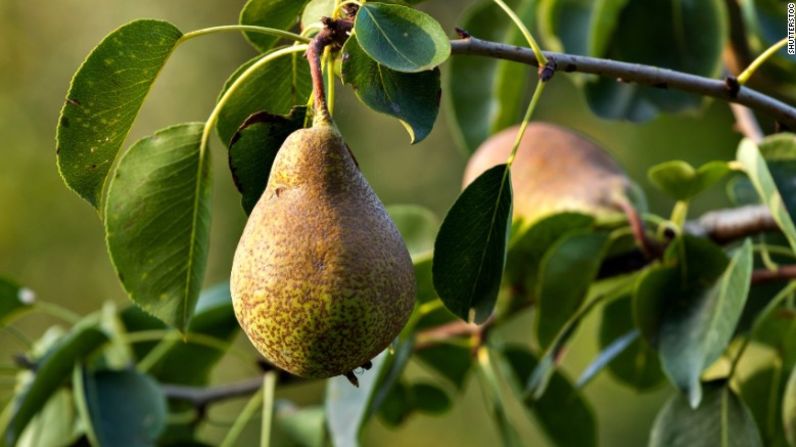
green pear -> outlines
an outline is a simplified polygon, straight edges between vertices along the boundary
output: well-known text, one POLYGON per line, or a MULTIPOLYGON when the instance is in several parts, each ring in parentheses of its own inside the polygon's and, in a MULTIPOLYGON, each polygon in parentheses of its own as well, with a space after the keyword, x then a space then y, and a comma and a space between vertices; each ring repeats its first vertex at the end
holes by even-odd
POLYGON ((231 276, 231 289, 235 313, 245 333, 262 355, 278 367, 301 377, 320 378, 344 374, 366 364, 388 346, 405 325, 413 308, 416 294, 413 265, 405 244, 382 204, 361 173, 349 149, 331 120, 319 119, 311 128, 295 131, 285 140, 274 161, 266 189, 251 213, 235 253, 231 276))
MULTIPOLYGON (((529 225, 548 215, 566 211, 573 211, 594 215, 597 219, 621 217, 620 201, 627 200, 627 193, 634 187, 621 168, 606 152, 594 143, 570 130, 548 123, 534 122, 529 124, 521 140, 512 168, 512 185, 514 197, 514 217, 529 225)), ((470 158, 464 173, 463 184, 468 185, 487 169, 507 161, 520 127, 514 126, 497 133, 485 141, 470 158)))

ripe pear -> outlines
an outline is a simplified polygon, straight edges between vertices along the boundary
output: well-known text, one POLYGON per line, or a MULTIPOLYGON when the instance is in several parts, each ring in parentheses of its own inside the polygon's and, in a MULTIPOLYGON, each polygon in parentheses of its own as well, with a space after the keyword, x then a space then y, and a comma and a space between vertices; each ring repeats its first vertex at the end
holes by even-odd
POLYGON ((302 377, 321 378, 350 373, 358 367, 369 365, 369 361, 388 346, 405 325, 413 308, 416 293, 413 265, 403 239, 382 204, 361 173, 348 147, 331 121, 320 118, 310 128, 297 130, 284 141, 274 161, 265 191, 252 211, 235 253, 231 276, 231 289, 235 313, 247 336, 264 357, 280 368, 302 377))
MULTIPOLYGON (((617 163, 600 147, 583 137, 562 127, 546 123, 534 122, 529 124, 520 143, 512 168, 512 185, 514 197, 514 217, 529 225, 548 215, 566 211, 573 211, 594 215, 597 219, 618 217, 621 213, 618 202, 625 199, 627 191, 632 188, 631 182, 617 163)), ((520 126, 514 126, 499 132, 488 139, 479 147, 470 159, 464 172, 463 185, 467 186, 486 170, 500 163, 505 163, 511 151, 520 126)))

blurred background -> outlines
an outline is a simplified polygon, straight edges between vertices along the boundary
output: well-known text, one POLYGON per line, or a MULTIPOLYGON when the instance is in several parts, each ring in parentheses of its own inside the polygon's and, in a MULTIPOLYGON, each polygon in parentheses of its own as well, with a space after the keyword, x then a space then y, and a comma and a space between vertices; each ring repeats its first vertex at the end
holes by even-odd
MULTIPOLYGON (((93 209, 65 187, 56 170, 54 136, 57 118, 72 75, 89 51, 110 31, 131 20, 143 17, 167 19, 185 31, 213 25, 236 23, 243 0, 205 1, 185 0, 155 1, 63 0, 54 2, 0 0, 0 274, 32 288, 41 298, 54 301, 81 313, 95 310, 106 300, 128 305, 106 254, 101 223, 93 209)), ((601 120, 591 113, 580 91, 564 73, 559 75, 548 85, 534 119, 559 123, 584 133, 607 149, 647 191, 651 210, 668 216, 672 202, 652 190, 646 177, 648 167, 664 160, 683 158, 695 165, 714 159, 732 159, 740 136, 734 132, 732 116, 726 103, 706 100, 700 113, 661 117, 643 124, 601 120)), ((431 136, 414 146, 397 120, 377 114, 356 101, 349 88, 339 88, 335 118, 370 182, 385 204, 416 203, 430 208, 441 218, 457 196, 467 155, 456 146, 447 127, 444 107, 431 136)), ((226 77, 238 66, 256 53, 238 34, 223 34, 192 40, 173 55, 144 105, 127 143, 173 123, 205 120, 226 77)), ((390 430, 374 420, 365 431, 364 446, 496 445, 498 438, 473 376, 465 393, 455 396, 454 410, 440 417, 414 415, 401 430, 390 430)), ((594 406, 600 429, 601 445, 644 445, 654 416, 669 391, 665 388, 637 396, 603 374, 584 391, 594 406)), ((208 285, 227 279, 233 252, 246 218, 227 168, 225 148, 216 141, 213 148, 214 203, 208 285)), ((595 323, 584 326, 564 367, 572 376, 579 373, 595 353, 595 323)), ((244 402, 236 401, 214 407, 205 430, 207 439, 220 439, 244 402)), ((450 31, 469 1, 433 0, 422 7, 440 21, 450 31)), ((282 390, 281 395, 305 404, 322 399, 322 383, 282 390)), ((512 418, 531 445, 546 445, 539 431, 517 408, 512 418)), ((244 378, 247 372, 228 357, 216 373, 216 383, 244 378)), ((18 323, 22 331, 34 337, 54 321, 41 316, 27 316, 18 323)), ((725 203, 722 187, 716 187, 696 201, 695 213, 725 203)), ((522 340, 532 319, 523 316, 501 331, 506 339, 522 340)), ((5 333, 0 348, 2 363, 24 348, 5 333)), ((436 380, 418 365, 412 364, 409 371, 436 380)), ((242 348, 251 349, 243 336, 236 341, 242 348)), ((256 424, 251 425, 251 436, 257 436, 256 424)))

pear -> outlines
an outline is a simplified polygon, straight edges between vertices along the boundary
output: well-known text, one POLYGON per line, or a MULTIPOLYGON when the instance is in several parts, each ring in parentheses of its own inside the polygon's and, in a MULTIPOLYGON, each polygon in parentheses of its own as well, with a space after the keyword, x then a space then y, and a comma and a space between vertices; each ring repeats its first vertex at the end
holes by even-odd
MULTIPOLYGON (((634 187, 620 166, 601 148, 587 139, 565 128, 543 122, 532 122, 528 126, 520 143, 512 168, 512 185, 514 197, 514 216, 526 225, 530 225, 548 215, 566 211, 573 211, 593 215, 599 220, 620 217, 622 210, 620 204, 634 187)), ((488 169, 508 159, 520 126, 513 126, 497 133, 482 143, 470 159, 464 172, 463 185, 467 185, 488 169)))
POLYGON ((386 348, 406 323, 413 308, 416 294, 413 265, 405 244, 382 204, 361 173, 349 149, 330 119, 316 119, 312 128, 296 130, 283 143, 274 161, 266 189, 251 213, 235 253, 231 276, 231 289, 235 314, 248 337, 263 356, 278 367, 301 377, 322 378, 344 374, 352 378, 351 371, 361 366, 368 367, 371 359, 386 348))

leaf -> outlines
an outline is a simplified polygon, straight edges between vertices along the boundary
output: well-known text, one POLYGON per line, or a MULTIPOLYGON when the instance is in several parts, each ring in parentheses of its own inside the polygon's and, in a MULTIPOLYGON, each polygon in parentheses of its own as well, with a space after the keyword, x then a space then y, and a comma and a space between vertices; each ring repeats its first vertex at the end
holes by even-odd
POLYGON ((702 371, 719 358, 731 339, 741 314, 749 291, 752 267, 752 246, 748 239, 732 258, 728 267, 716 283, 709 287, 693 287, 678 296, 671 297, 661 324, 658 346, 664 370, 680 390, 688 394, 693 409, 697 407, 702 397, 700 378, 702 371))
POLYGON ((287 136, 296 130, 303 128, 306 112, 306 107, 294 107, 287 116, 273 114, 266 112, 256 113, 248 117, 231 139, 228 156, 230 169, 235 185, 242 196, 241 203, 246 213, 250 214, 266 187, 272 165, 277 153, 287 136))
MULTIPOLYGON (((308 63, 302 55, 293 53, 275 59, 261 66, 248 77, 229 97, 219 113, 216 129, 222 142, 229 147, 236 133, 253 114, 264 112, 273 115, 288 115, 295 106, 305 106, 312 90, 308 63)), ((238 78, 245 71, 264 56, 259 55, 243 64, 228 78, 218 98, 220 98, 238 78)))
POLYGON ((418 411, 428 414, 441 414, 450 410, 452 403, 446 392, 435 385, 428 383, 416 383, 411 386, 410 391, 412 398, 414 408, 418 411))
POLYGON ((742 401, 722 382, 711 382, 704 385, 704 398, 698 408, 693 409, 689 406, 689 402, 683 395, 676 395, 665 404, 656 418, 651 432, 649 447, 755 447, 763 445, 751 414, 742 401))
POLYGON ((717 182, 730 172, 730 168, 726 162, 718 161, 709 162, 695 169, 685 161, 673 160, 653 166, 647 174, 653 184, 676 200, 683 201, 689 200, 717 182))
POLYGON ((415 205, 391 205, 387 207, 388 213, 401 234, 413 259, 430 254, 433 249, 434 243, 439 225, 439 220, 433 212, 423 207, 415 205))
POLYGON ((156 77, 182 36, 181 32, 169 22, 153 20, 137 20, 120 27, 104 38, 83 63, 72 80, 66 101, 61 111, 57 132, 57 159, 60 172, 67 185, 96 208, 100 209, 104 184, 119 150, 129 132, 135 118, 156 77))
POLYGON ((0 325, 7 323, 9 319, 20 312, 30 308, 35 301, 35 294, 32 290, 20 286, 10 281, 0 278, 0 325))
POLYGON ((17 445, 23 447, 73 445, 82 434, 70 392, 65 389, 60 389, 52 395, 46 404, 30 422, 21 436, 17 445))
POLYGON ((398 5, 373 2, 362 5, 355 20, 354 29, 358 41, 365 53, 381 64, 396 71, 411 73, 429 70, 443 63, 450 55, 450 42, 440 24, 433 18, 427 14, 412 8, 398 5))
POLYGON ((564 237, 551 247, 543 257, 540 267, 539 280, 537 284, 538 310, 535 317, 538 342, 543 349, 549 346, 566 323, 578 310, 586 297, 590 286, 596 276, 608 243, 608 236, 603 233, 579 232, 564 237))
POLYGON ((792 248, 796 248, 796 229, 791 216, 785 206, 782 195, 778 190, 774 179, 757 145, 750 140, 745 139, 740 142, 737 154, 737 159, 743 166, 758 194, 769 209, 774 219, 787 238, 792 248))
POLYGON ((425 365, 429 367, 456 386, 460 391, 464 390, 465 381, 470 370, 473 362, 471 349, 466 347, 452 344, 439 344, 426 347, 415 352, 415 358, 425 365))
POLYGON ((335 0, 310 0, 304 9, 301 18, 301 26, 302 30, 306 30, 310 26, 314 25, 321 26, 321 17, 332 17, 337 1, 335 0))
POLYGON ((29 422, 45 405, 50 398, 67 379, 70 375, 75 363, 90 354, 107 341, 107 337, 103 332, 92 326, 83 326, 75 328, 57 342, 38 363, 34 378, 31 384, 23 391, 18 399, 14 413, 5 432, 5 441, 7 445, 14 446, 29 422))
POLYGON ((295 407, 286 405, 277 406, 275 418, 276 423, 292 440, 303 447, 324 447, 326 439, 325 424, 325 414, 324 407, 320 405, 297 409, 295 407))
POLYGON ((511 223, 512 201, 510 174, 506 164, 500 164, 484 172, 464 190, 445 217, 435 243, 432 269, 435 288, 446 307, 462 319, 483 323, 491 314, 496 301, 506 257, 506 244, 511 223))
POLYGON ((782 411, 785 434, 788 441, 791 446, 796 446, 796 368, 793 368, 787 383, 783 403, 783 407, 782 411))
POLYGON ((387 425, 391 427, 397 427, 404 423, 412 413, 412 409, 410 399, 410 390, 407 384, 403 382, 398 382, 391 388, 382 405, 378 407, 378 413, 381 420, 387 425))
POLYGON ((491 351, 485 346, 478 349, 478 376, 481 380, 481 387, 491 414, 497 427, 504 447, 518 447, 523 445, 519 435, 509 419, 505 406, 503 394, 501 390, 501 382, 498 371, 493 363, 491 351))
MULTIPOLYGON (((597 445, 597 424, 592 408, 581 394, 563 374, 556 372, 552 377, 546 393, 539 400, 525 399, 523 403, 526 409, 536 420, 545 433, 555 446, 562 447, 588 447, 597 445)), ((502 349, 502 354, 511 370, 509 382, 517 394, 521 394, 521 385, 528 381, 532 373, 538 366, 538 361, 534 355, 524 347, 520 345, 508 345, 502 349)))
POLYGON ((151 377, 132 370, 113 371, 108 370, 84 374, 85 399, 92 426, 100 446, 154 446, 166 423, 166 400, 160 387, 151 377))
POLYGON ((327 417, 327 423, 333 445, 338 446, 355 447, 359 445, 359 435, 364 424, 368 413, 369 406, 388 354, 384 351, 372 360, 372 368, 358 375, 359 387, 354 387, 343 375, 328 379, 326 391, 325 410, 327 417))
POLYGON ((390 426, 396 427, 404 423, 412 413, 418 412, 435 415, 444 413, 450 410, 452 403, 446 392, 435 385, 428 383, 415 383, 410 386, 403 382, 398 382, 391 389, 384 403, 379 409, 379 415, 384 422, 390 426))
MULTIPOLYGON (((658 356, 641 338, 637 337, 632 339, 608 364, 608 369, 615 378, 639 391, 649 390, 659 385, 664 378, 658 356)), ((634 324, 633 315, 632 300, 628 297, 615 300, 605 305, 602 311, 602 316, 599 333, 599 346, 605 350, 614 343, 630 334, 640 335, 634 324)))
MULTIPOLYGON (((721 55, 727 38, 726 9, 722 0, 670 0, 650 3, 644 0, 629 0, 621 11, 610 35, 601 45, 605 50, 604 54, 593 54, 604 58, 645 64, 672 69, 708 77, 717 77, 722 67, 721 55), (657 36, 653 42, 637 38, 644 35, 657 36)), ((603 118, 645 121, 654 118, 659 112, 674 113, 698 107, 704 102, 701 97, 669 89, 665 83, 655 87, 618 83, 615 79, 599 78, 586 84, 586 97, 592 110, 603 118)))
MULTIPOLYGON (((504 126, 505 107, 510 104, 501 103, 506 85, 501 85, 508 73, 501 73, 501 66, 510 67, 490 58, 474 56, 458 55, 449 61, 449 74, 446 78, 446 104, 451 127, 458 144, 469 153, 473 153, 486 138, 504 126)), ((466 10, 460 22, 462 28, 478 38, 495 41, 504 41, 509 31, 509 20, 505 13, 491 0, 482 0, 466 10)), ((516 108, 518 104, 515 97, 511 107, 516 108)), ((517 1, 508 1, 509 6, 515 5, 517 1)))
POLYGON ((639 339, 640 333, 636 330, 631 330, 611 342, 599 352, 597 356, 584 370, 581 374, 576 383, 576 387, 582 388, 594 378, 607 366, 626 350, 628 347, 639 339))
MULTIPOLYGON (((252 25, 272 28, 288 30, 297 22, 300 14, 309 0, 248 0, 240 13, 239 23, 245 25, 252 25)), ((260 52, 269 51, 277 42, 277 37, 260 33, 244 32, 246 39, 260 52)))
POLYGON ((439 67, 416 73, 404 73, 392 70, 378 63, 365 53, 359 45, 357 38, 349 38, 342 50, 342 78, 345 83, 351 85, 360 101, 372 109, 398 118, 409 134, 412 144, 419 142, 426 138, 431 131, 438 114, 441 95, 439 67))
POLYGON ((210 203, 209 154, 200 152, 200 140, 203 127, 202 123, 188 123, 167 128, 136 142, 122 157, 110 183, 104 218, 108 249, 116 271, 127 293, 138 306, 170 325, 184 330, 187 326, 199 294, 205 271, 209 239, 210 203))
POLYGON ((786 447, 787 443, 782 427, 783 415, 783 404, 786 394, 786 385, 787 379, 786 372, 782 368, 781 364, 771 364, 757 370, 752 374, 744 378, 740 386, 740 395, 753 416, 762 438, 764 445, 769 446, 786 447))

